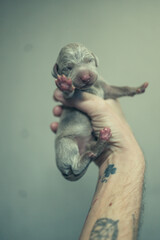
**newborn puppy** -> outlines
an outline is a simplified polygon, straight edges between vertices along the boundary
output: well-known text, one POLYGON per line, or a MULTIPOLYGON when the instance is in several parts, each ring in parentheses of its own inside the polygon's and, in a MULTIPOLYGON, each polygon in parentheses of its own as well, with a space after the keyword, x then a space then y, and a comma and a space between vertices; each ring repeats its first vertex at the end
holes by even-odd
MULTIPOLYGON (((63 176, 67 179, 73 181, 78 180, 85 172, 91 161, 95 160, 106 148, 109 143, 109 139, 111 138, 111 130, 107 126, 100 131, 98 135, 93 134, 90 121, 87 115, 75 109, 69 108, 64 108, 60 121, 55 142, 56 160, 57 165, 63 176)), ((111 86, 102 81, 97 71, 98 61, 97 57, 94 54, 81 44, 75 43, 71 43, 62 48, 57 59, 57 61, 53 68, 52 76, 57 79, 55 81, 58 88, 62 91, 65 98, 71 98, 74 94, 74 97, 80 97, 81 91, 86 91, 96 95, 105 99, 110 98, 115 99, 124 96, 133 96, 144 92, 149 83, 145 83, 137 88, 111 86)))

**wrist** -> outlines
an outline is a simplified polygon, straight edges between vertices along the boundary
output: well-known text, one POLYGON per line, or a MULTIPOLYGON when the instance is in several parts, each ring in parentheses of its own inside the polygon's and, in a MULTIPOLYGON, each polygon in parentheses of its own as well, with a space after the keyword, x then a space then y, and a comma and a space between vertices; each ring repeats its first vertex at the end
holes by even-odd
POLYGON ((99 173, 102 174, 102 173, 109 164, 113 164, 117 166, 119 169, 119 171, 121 171, 125 173, 129 172, 133 172, 138 174, 139 171, 143 172, 145 169, 145 162, 143 153, 138 144, 136 141, 134 141, 124 147, 114 147, 113 151, 112 151, 108 154, 107 150, 98 160, 97 163, 99 167, 99 173))
POLYGON ((100 190, 109 192, 110 190, 112 193, 114 188, 114 194, 117 196, 121 195, 122 193, 127 194, 127 192, 132 192, 136 194, 136 191, 141 192, 143 185, 145 168, 145 164, 144 157, 142 151, 137 149, 138 150, 133 152, 131 151, 127 151, 129 150, 119 153, 114 152, 116 153, 110 155, 107 160, 103 162, 99 169, 99 177, 98 186, 97 190, 99 191, 100 190))

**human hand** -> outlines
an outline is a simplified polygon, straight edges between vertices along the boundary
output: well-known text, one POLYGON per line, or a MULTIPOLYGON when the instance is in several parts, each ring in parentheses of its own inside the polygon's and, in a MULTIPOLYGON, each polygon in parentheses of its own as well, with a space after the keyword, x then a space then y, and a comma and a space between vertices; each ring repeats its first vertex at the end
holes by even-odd
MULTIPOLYGON (((106 100, 89 93, 83 92, 80 98, 73 98, 67 100, 63 98, 63 95, 57 88, 54 94, 55 101, 60 101, 64 106, 77 108, 79 110, 85 113, 90 117, 93 130, 96 136, 98 136, 101 129, 105 127, 109 127, 111 129, 112 135, 110 139, 110 148, 111 152, 110 157, 116 154, 129 154, 142 153, 138 145, 128 124, 125 119, 119 103, 117 100, 110 99, 106 100)), ((60 116, 63 110, 62 106, 56 106, 53 110, 54 116, 60 116)), ((54 122, 50 125, 53 132, 57 132, 56 131, 58 127, 58 122, 54 122)), ((101 162, 98 158, 98 166, 101 162)))

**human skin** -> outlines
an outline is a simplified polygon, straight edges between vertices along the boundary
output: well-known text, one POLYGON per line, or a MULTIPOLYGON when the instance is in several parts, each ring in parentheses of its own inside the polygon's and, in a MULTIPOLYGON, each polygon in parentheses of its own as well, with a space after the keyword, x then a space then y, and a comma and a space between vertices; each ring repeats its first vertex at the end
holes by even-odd
MULTIPOLYGON (((124 240, 137 239, 137 235, 138 231, 141 208, 143 185, 144 179, 145 163, 143 154, 128 124, 125 119, 118 101, 116 100, 104 100, 94 95, 84 92, 82 95, 82 99, 78 100, 77 99, 65 100, 62 94, 59 90, 56 90, 54 96, 55 100, 60 101, 63 105, 76 108, 84 112, 90 117, 92 126, 94 131, 98 132, 105 127, 109 127, 112 132, 112 136, 110 140, 110 149, 102 154, 96 161, 96 163, 99 168, 99 175, 96 188, 88 215, 81 233, 80 240, 106 239, 119 240, 123 239, 124 240)), ((62 106, 56 106, 53 111, 55 116, 60 116, 62 111, 62 106)), ((56 132, 59 123, 54 122, 51 125, 52 132, 56 132)))

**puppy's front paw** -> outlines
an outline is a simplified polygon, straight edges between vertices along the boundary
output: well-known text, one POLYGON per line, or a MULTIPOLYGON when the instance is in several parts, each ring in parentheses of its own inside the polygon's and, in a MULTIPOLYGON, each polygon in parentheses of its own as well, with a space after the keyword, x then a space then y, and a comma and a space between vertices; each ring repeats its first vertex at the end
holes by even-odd
POLYGON ((70 93, 74 91, 75 87, 73 86, 71 78, 67 78, 65 75, 58 75, 57 80, 56 78, 55 82, 57 86, 62 92, 66 92, 70 93))
POLYGON ((146 88, 148 87, 148 82, 145 82, 145 83, 138 88, 137 87, 136 93, 139 94, 144 93, 146 88))

